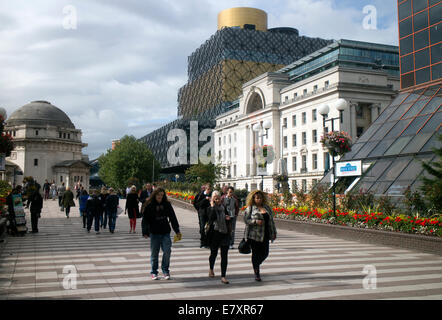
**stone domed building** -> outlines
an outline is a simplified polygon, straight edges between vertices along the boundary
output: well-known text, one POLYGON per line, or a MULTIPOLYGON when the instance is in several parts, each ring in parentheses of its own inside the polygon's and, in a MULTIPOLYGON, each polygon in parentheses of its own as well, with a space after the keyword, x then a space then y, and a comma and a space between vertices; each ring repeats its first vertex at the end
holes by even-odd
POLYGON ((46 101, 33 101, 14 111, 6 121, 5 132, 9 132, 13 136, 14 149, 6 159, 8 163, 12 163, 17 166, 16 170, 24 175, 14 176, 13 185, 20 184, 25 176, 32 176, 42 187, 46 179, 55 182, 57 186, 64 182, 66 186, 73 187, 78 182, 88 189, 89 185, 90 166, 86 158, 82 153, 82 149, 88 145, 81 141, 81 130, 76 128, 65 112, 46 101))

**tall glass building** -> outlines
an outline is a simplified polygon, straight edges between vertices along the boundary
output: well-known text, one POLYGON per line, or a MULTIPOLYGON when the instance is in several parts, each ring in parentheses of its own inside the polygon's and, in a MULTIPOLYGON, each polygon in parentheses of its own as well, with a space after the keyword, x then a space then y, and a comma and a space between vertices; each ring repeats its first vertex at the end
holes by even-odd
POLYGON ((441 135, 442 111, 441 106, 442 100, 441 81, 442 55, 442 1, 436 0, 398 0, 401 89, 400 93, 394 100, 379 116, 361 137, 354 144, 351 151, 342 158, 342 161, 361 160, 365 169, 362 175, 355 184, 353 190, 362 190, 371 192, 378 196, 387 195, 399 201, 408 187, 413 191, 418 190, 422 183, 420 178, 429 174, 423 170, 421 161, 430 162, 438 160, 432 148, 442 148, 441 142, 437 139, 441 135))

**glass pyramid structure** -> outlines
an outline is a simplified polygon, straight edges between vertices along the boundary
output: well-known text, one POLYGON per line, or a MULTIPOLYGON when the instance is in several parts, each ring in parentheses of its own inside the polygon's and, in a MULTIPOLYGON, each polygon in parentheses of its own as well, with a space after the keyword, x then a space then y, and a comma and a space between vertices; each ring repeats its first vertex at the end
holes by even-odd
MULTIPOLYGON (((432 148, 441 148, 441 143, 438 137, 441 133, 442 113, 441 107, 442 97, 441 83, 424 88, 402 91, 380 115, 360 138, 354 144, 351 151, 338 161, 345 161, 362 160, 363 173, 359 180, 352 188, 352 191, 369 191, 377 196, 386 195, 398 200, 402 197, 406 189, 410 186, 411 191, 416 191, 422 183, 420 177, 426 174, 423 169, 421 161, 430 162, 437 159, 432 148)), ((326 176, 324 181, 330 181, 330 178, 326 176)))

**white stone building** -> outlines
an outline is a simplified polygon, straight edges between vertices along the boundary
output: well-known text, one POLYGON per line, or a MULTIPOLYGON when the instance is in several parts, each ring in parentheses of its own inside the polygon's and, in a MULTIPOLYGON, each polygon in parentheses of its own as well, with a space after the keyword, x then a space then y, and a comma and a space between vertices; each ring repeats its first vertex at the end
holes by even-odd
POLYGON ((15 175, 8 177, 12 185, 21 184, 25 176, 32 176, 42 187, 46 179, 59 185, 64 182, 66 186, 73 188, 78 181, 85 187, 89 187, 90 166, 86 157, 82 153, 82 149, 88 145, 81 141, 81 130, 76 128, 66 114, 60 109, 45 101, 34 101, 14 111, 6 121, 5 130, 13 136, 14 149, 6 160, 18 166, 15 175))
POLYGON ((331 108, 327 119, 339 117, 339 112, 335 107, 338 99, 345 99, 347 107, 343 112, 342 124, 337 118, 333 123, 333 129, 347 131, 354 141, 362 134, 396 95, 399 88, 398 63, 396 65, 397 47, 344 40, 340 40, 310 55, 275 73, 266 73, 244 84, 237 105, 232 110, 217 117, 214 132, 214 149, 217 162, 229 168, 227 173, 220 183, 232 185, 240 189, 246 188, 250 190, 259 189, 262 180, 266 192, 274 192, 275 182, 271 176, 281 173, 280 159, 283 159, 289 178, 289 185, 292 191, 294 186, 307 190, 316 182, 320 180, 331 166, 331 159, 325 148, 321 145, 320 140, 325 130, 331 131, 332 121, 326 121, 326 128, 323 127, 323 119, 319 112, 320 106, 327 104, 331 108), (275 161, 267 166, 267 175, 260 177, 253 155, 252 147, 257 144, 272 145, 275 152, 275 161), (366 54, 383 59, 378 67, 367 59, 361 62, 366 54), (270 129, 257 132, 252 129, 255 124, 267 123, 271 125, 270 129))

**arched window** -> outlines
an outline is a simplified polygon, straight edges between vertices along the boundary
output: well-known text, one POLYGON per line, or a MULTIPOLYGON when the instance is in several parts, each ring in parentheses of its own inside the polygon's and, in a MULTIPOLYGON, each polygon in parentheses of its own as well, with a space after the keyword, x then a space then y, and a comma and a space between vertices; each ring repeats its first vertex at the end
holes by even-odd
POLYGON ((264 108, 263 103, 261 98, 259 94, 255 93, 253 93, 249 100, 247 107, 247 113, 251 113, 264 108))

